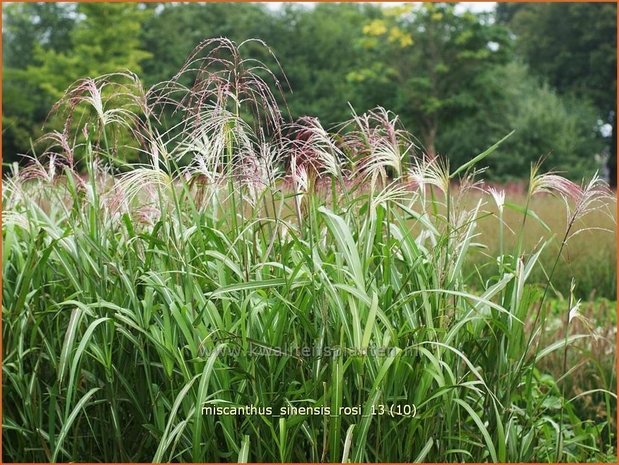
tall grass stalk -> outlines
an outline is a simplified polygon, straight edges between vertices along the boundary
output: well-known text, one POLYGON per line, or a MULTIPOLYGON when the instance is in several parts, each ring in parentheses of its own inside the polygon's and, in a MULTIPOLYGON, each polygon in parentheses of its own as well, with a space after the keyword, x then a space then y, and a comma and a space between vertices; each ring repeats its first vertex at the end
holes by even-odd
MULTIPOLYGON (((480 247, 479 222, 490 217, 485 203, 494 196, 480 189, 474 165, 501 148, 497 145, 450 172, 445 161, 423 156, 392 114, 381 108, 355 115, 334 134, 312 118, 288 123, 266 81, 275 77, 264 64, 242 58, 244 47, 222 39, 202 42, 176 77, 145 92, 132 74, 115 75, 79 83, 67 93, 69 110, 95 114, 87 131, 67 125, 64 140, 77 133, 70 157, 65 149, 46 150, 28 166, 17 169, 3 184, 3 458, 7 461, 116 461, 271 462, 322 461, 385 462, 611 460, 615 431, 608 421, 582 416, 577 399, 567 399, 561 383, 543 370, 545 358, 572 345, 592 336, 586 331, 545 343, 530 344, 544 329, 544 291, 528 283, 544 249, 517 238, 513 248, 501 237, 498 273, 473 284, 465 269, 480 247), (118 164, 117 145, 143 159, 118 164), (212 413, 210 408, 251 408, 254 412, 212 413), (313 412, 286 414, 288 408, 313 407, 313 412), (166 128, 165 119, 174 113, 182 122, 166 128), (463 200, 481 195, 471 209, 463 200)), ((609 201, 600 183, 579 189, 597 200, 609 201)), ((532 186, 564 196, 566 184, 555 177, 554 183, 532 186)), ((601 386, 610 413, 616 410, 614 393, 601 386)), ((583 196, 565 198, 569 208, 582 208, 583 196)), ((588 202, 579 215, 599 208, 588 202)), ((521 221, 531 215, 528 200, 521 221)), ((504 227, 502 204, 497 222, 504 227)))

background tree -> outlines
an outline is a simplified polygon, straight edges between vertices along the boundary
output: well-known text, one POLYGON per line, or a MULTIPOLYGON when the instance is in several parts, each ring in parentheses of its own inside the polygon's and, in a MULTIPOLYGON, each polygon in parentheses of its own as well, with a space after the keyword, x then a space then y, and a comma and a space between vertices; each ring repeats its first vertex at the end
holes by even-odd
POLYGON ((384 17, 368 23, 364 29, 366 36, 365 45, 369 50, 367 55, 372 65, 359 73, 350 75, 352 80, 363 82, 366 90, 370 87, 386 84, 385 79, 391 82, 392 92, 391 108, 420 136, 426 152, 435 156, 440 130, 478 111, 480 98, 486 92, 485 77, 498 64, 505 63, 509 58, 509 39, 505 28, 494 25, 487 14, 457 13, 455 4, 424 4, 418 7, 404 6, 384 10, 384 17))
POLYGON ((9 68, 24 68, 32 63, 35 48, 40 47, 44 49, 61 50, 67 49, 70 45, 70 35, 76 20, 75 5, 66 3, 11 3, 3 6, 3 55, 4 65, 9 68))
POLYGON ((29 150, 31 136, 39 130, 40 123, 44 120, 50 106, 50 100, 29 77, 27 68, 35 63, 35 50, 50 50, 57 51, 68 50, 71 44, 70 36, 76 20, 75 5, 64 3, 12 3, 3 5, 3 158, 5 162, 15 162, 17 153, 29 150))
POLYGON ((75 5, 16 4, 8 7, 4 19, 9 25, 6 32, 8 58, 4 61, 6 68, 3 107, 3 117, 6 125, 4 141, 5 162, 15 160, 18 153, 22 153, 30 148, 30 140, 36 139, 41 133, 41 126, 53 104, 60 98, 71 83, 80 78, 128 70, 141 74, 140 62, 151 55, 141 49, 140 32, 143 22, 149 13, 137 4, 121 3, 82 3, 75 5), (18 58, 26 52, 28 59, 18 58))
POLYGON ((601 166, 592 159, 591 154, 602 150, 603 143, 597 134, 595 106, 574 97, 562 96, 553 88, 530 73, 526 65, 514 61, 505 65, 495 67, 491 73, 487 73, 480 83, 484 88, 484 92, 479 94, 478 109, 474 114, 453 122, 441 131, 438 148, 441 153, 449 154, 450 159, 462 163, 473 154, 479 153, 510 131, 516 131, 487 162, 489 177, 500 180, 516 180, 529 171, 531 163, 543 160, 543 168, 560 170, 570 177, 576 179, 591 175, 601 166))
POLYGON ((77 7, 77 13, 81 18, 75 25, 70 34, 70 49, 60 51, 35 47, 35 63, 27 68, 30 80, 37 82, 40 88, 54 99, 60 98, 70 84, 78 78, 98 76, 104 74, 129 70, 137 74, 142 72, 140 63, 151 54, 141 49, 140 35, 142 24, 150 13, 137 4, 125 3, 80 3, 77 7))
MULTIPOLYGON (((510 27, 517 36, 517 50, 535 74, 544 78, 563 95, 569 95, 589 101, 594 105, 597 111, 596 119, 612 125, 612 132, 616 134, 616 58, 616 3, 587 4, 583 3, 525 3, 523 4, 497 4, 497 19, 510 27)), ((616 146, 608 136, 606 142, 609 152, 609 176, 612 183, 616 182, 616 146)))
POLYGON ((270 44, 271 30, 275 25, 273 17, 263 5, 250 3, 172 3, 168 4, 150 4, 149 8, 155 11, 146 21, 141 34, 142 47, 150 53, 150 57, 142 62, 145 83, 150 85, 170 79, 179 69, 195 46, 206 38, 225 37, 238 42, 252 38, 260 38, 270 44))
POLYGON ((292 91, 288 99, 287 104, 293 118, 308 115, 318 117, 326 128, 351 118, 349 103, 360 111, 367 109, 369 104, 365 94, 358 91, 347 79, 347 75, 358 67, 366 52, 357 44, 363 25, 371 18, 380 16, 380 8, 370 5, 346 4, 318 4, 312 9, 299 5, 290 5, 285 7, 277 14, 279 27, 272 39, 272 46, 281 63, 292 91))

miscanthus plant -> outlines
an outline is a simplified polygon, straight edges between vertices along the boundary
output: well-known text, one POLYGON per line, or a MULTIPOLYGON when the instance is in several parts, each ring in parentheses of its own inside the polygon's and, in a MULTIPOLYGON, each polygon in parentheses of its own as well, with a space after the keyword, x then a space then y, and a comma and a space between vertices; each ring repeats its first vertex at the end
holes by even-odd
MULTIPOLYGON (((78 81, 55 108, 66 124, 37 143, 38 153, 26 167, 16 168, 3 180, 3 278, 2 301, 3 457, 5 461, 272 461, 475 461, 575 461, 612 459, 616 431, 606 420, 578 417, 578 398, 567 398, 562 387, 572 368, 557 380, 537 368, 549 354, 567 352, 574 341, 595 337, 595 333, 567 333, 550 345, 540 343, 554 268, 547 271, 547 286, 526 285, 545 247, 556 238, 566 244, 578 231, 579 218, 607 204, 609 193, 597 177, 581 187, 557 175, 532 171, 526 205, 512 205, 501 191, 486 189, 479 179, 479 164, 498 144, 457 169, 442 158, 427 158, 391 113, 380 108, 357 115, 334 131, 328 131, 313 117, 290 122, 268 83, 277 81, 267 66, 240 54, 247 45, 221 39, 202 42, 175 78, 146 91, 131 73, 78 81), (489 258, 499 269, 494 279, 478 282, 463 273, 463 264, 484 245, 476 230, 480 221, 500 221, 506 207, 522 213, 522 225, 539 219, 527 204, 532 197, 549 194, 563 198, 570 215, 563 231, 551 231, 530 250, 520 241, 507 251, 502 235, 523 233, 501 227, 501 254, 489 258), (482 193, 476 205, 464 207, 469 192, 482 193), (140 161, 127 162, 127 152, 140 161)), ((615 418, 614 379, 594 390, 605 399, 607 418, 615 418)), ((579 317, 577 301, 564 308, 568 321, 579 317)))

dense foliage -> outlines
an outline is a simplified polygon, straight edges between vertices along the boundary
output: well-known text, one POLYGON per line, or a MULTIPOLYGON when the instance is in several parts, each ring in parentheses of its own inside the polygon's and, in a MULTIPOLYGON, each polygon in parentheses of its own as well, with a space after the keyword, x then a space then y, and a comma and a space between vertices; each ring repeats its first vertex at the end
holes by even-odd
POLYGON ((598 176, 581 185, 533 165, 520 205, 503 191, 479 183, 481 165, 511 140, 508 136, 459 166, 422 152, 394 114, 381 108, 355 112, 335 132, 325 130, 318 119, 308 116, 291 121, 271 89, 278 87, 274 69, 244 55, 245 50, 271 54, 260 41, 204 40, 172 79, 146 88, 134 74, 113 74, 74 83, 54 109, 64 130, 47 133, 38 146, 44 148, 24 167, 17 166, 3 185, 3 345, 3 458, 7 461, 165 461, 494 462, 615 461, 615 376, 586 349, 605 335, 589 325, 571 288, 562 302, 547 306, 564 250, 585 230, 606 225, 596 221, 583 225, 593 214, 613 219, 614 199, 598 176), (484 220, 497 224, 498 245, 485 260, 495 269, 488 277, 471 278, 465 270, 494 237, 477 234, 484 220), (533 208, 537 199, 558 198, 566 219, 549 231, 533 208), (587 366, 589 390, 572 395, 576 373, 567 362, 587 366), (546 249, 559 245, 537 286, 530 282, 546 249), (559 333, 547 332, 557 310, 564 322, 559 333), (543 226, 540 237, 524 234, 531 222, 543 226), (244 409, 234 414, 215 413, 215 407, 244 409), (314 410, 293 414, 284 413, 301 406, 314 410), (515 223, 504 222, 509 212, 518 214, 515 223), (593 398, 600 409, 586 408, 593 398))

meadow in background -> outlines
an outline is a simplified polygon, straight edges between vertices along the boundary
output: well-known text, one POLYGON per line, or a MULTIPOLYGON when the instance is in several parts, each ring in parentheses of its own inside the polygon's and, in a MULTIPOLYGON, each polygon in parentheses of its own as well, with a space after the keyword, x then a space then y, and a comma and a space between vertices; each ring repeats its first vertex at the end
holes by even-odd
POLYGON ((533 164, 522 193, 514 194, 483 182, 485 163, 499 156, 509 134, 459 165, 423 150, 394 113, 378 107, 361 113, 348 106, 349 120, 329 130, 314 116, 290 119, 280 95, 282 69, 260 39, 237 44, 225 38, 201 41, 173 78, 148 88, 132 73, 117 73, 76 81, 52 109, 63 124, 36 141, 28 164, 14 168, 3 184, 3 459, 9 461, 228 461, 433 462, 456 461, 615 461, 614 305, 598 299, 591 305, 578 299, 592 290, 578 284, 581 271, 600 295, 613 292, 606 271, 579 267, 570 254, 583 250, 582 238, 613 243, 615 199, 598 175, 576 183, 533 164), (204 415, 202 406, 328 407, 328 415, 204 415), (416 414, 380 415, 380 405, 416 406, 416 414), (302 348, 339 349, 335 354, 303 356, 302 348), (270 58, 267 65, 244 54, 257 48, 270 58), (360 406, 359 414, 343 415, 339 408, 360 406), (388 348, 378 356, 372 348, 388 348))

